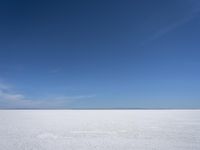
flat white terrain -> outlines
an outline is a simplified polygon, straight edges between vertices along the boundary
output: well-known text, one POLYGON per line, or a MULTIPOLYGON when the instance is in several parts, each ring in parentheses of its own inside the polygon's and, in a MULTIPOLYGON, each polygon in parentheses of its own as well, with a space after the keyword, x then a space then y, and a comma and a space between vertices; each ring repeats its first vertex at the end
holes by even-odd
POLYGON ((200 110, 0 110, 0 150, 200 150, 200 110))

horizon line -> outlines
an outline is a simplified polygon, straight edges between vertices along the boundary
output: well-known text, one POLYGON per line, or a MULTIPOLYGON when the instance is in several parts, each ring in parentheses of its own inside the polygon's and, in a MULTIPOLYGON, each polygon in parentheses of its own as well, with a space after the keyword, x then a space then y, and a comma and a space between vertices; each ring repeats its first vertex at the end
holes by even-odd
POLYGON ((109 108, 100 108, 96 107, 98 108, 0 108, 0 110, 200 110, 200 108, 127 108, 129 107, 125 108, 121 107, 111 108, 107 107, 109 108))

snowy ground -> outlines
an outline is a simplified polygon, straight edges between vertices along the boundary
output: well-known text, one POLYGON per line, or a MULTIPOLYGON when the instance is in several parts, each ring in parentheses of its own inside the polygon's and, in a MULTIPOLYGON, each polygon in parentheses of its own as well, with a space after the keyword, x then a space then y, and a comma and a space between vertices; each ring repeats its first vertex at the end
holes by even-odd
POLYGON ((0 110, 0 150, 200 150, 200 110, 0 110))

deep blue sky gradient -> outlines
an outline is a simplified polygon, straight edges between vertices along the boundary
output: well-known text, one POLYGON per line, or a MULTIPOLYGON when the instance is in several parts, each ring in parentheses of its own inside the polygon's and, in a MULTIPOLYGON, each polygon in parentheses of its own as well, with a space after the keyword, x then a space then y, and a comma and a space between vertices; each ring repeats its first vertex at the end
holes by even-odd
POLYGON ((0 83, 10 88, 0 87, 0 107, 45 107, 68 108, 120 107, 147 108, 200 108, 200 2, 196 0, 97 0, 75 0, 71 1, 63 0, 34 0, 30 1, 24 0, 0 0, 0 83), (34 104, 23 104, 26 99, 34 104), (40 105, 34 102, 46 101, 40 105), (60 103, 56 103, 57 99, 63 101, 60 103), (17 102, 11 102, 17 98, 17 102))

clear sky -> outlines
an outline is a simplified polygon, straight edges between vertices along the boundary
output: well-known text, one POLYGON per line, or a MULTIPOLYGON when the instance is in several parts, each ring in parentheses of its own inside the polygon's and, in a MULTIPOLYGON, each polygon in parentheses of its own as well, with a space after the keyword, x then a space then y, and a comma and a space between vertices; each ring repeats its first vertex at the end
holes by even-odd
POLYGON ((128 108, 200 108, 200 1, 196 0, 72 0, 0 0, 0 108, 115 108, 119 107, 128 108))

